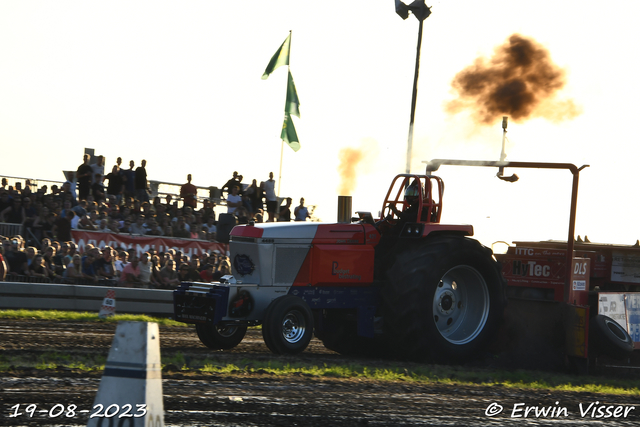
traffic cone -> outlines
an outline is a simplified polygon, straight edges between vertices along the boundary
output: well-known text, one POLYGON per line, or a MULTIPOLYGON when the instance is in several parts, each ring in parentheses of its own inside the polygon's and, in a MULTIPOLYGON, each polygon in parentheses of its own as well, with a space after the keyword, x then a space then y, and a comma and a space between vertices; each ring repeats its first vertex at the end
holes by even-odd
POLYGON ((153 322, 133 322, 126 321, 118 323, 99 388, 95 399, 87 426, 92 427, 105 426, 164 427, 164 419, 163 398, 158 324, 153 322))
POLYGON ((99 312, 99 318, 104 318, 112 316, 115 314, 115 307, 116 303, 115 296, 115 290, 109 289, 106 294, 99 312))

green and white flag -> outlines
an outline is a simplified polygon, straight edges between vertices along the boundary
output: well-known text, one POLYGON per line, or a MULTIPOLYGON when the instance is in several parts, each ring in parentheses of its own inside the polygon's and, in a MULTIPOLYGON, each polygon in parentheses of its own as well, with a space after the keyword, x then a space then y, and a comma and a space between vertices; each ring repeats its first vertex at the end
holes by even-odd
POLYGON ((283 65, 289 65, 289 56, 290 50, 291 32, 280 47, 276 52, 271 59, 262 76, 263 80, 268 78, 270 74, 274 72, 277 68, 283 65))
POLYGON ((301 148, 299 143, 297 134, 295 130, 291 116, 288 112, 285 112, 285 116, 282 129, 281 135, 281 139, 285 142, 296 152, 301 148))
POLYGON ((285 112, 289 113, 290 115, 294 115, 300 118, 300 114, 299 107, 300 104, 295 86, 292 76, 291 72, 289 70, 288 75, 288 83, 287 88, 285 108, 285 112))

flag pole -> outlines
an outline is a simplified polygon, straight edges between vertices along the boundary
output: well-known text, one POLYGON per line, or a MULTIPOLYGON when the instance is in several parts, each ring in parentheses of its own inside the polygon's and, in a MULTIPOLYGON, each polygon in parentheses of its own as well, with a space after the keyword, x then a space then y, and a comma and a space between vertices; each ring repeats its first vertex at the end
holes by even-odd
POLYGON ((277 196, 279 199, 280 191, 280 187, 282 172, 283 154, 284 140, 281 140, 281 149, 280 164, 278 180, 278 185, 277 196))
MULTIPOLYGON (((282 172, 283 154, 284 140, 281 140, 281 149, 280 164, 278 180, 278 188, 276 196, 279 198, 280 194, 280 189, 282 172)), ((290 54, 289 56, 287 65, 288 67, 288 72, 290 72, 290 54)), ((290 30, 289 39, 289 43, 291 43, 291 40, 292 30, 290 30)), ((290 44, 289 46, 289 51, 290 49, 290 44)))

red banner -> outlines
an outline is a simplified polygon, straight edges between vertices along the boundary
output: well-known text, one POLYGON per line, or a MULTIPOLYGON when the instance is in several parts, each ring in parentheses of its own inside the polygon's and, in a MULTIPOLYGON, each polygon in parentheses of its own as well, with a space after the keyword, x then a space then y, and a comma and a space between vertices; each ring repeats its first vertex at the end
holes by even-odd
POLYGON ((228 245, 220 243, 200 240, 173 238, 167 238, 160 236, 137 236, 125 234, 105 233, 101 232, 89 231, 72 230, 72 238, 78 247, 78 251, 82 253, 86 245, 89 244, 102 248, 109 245, 113 248, 121 247, 126 249, 135 248, 138 255, 142 254, 150 249, 154 249, 158 252, 165 252, 169 249, 179 250, 190 257, 194 254, 200 254, 204 252, 210 253, 216 250, 225 255, 228 250, 228 245))

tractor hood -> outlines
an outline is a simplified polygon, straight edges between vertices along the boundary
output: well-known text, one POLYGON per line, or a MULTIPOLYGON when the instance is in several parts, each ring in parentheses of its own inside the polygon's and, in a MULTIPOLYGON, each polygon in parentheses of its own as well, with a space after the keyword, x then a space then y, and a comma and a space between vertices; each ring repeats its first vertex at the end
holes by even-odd
POLYGON ((231 242, 276 243, 336 244, 365 244, 365 228, 374 230, 367 230, 367 234, 372 233, 376 234, 375 241, 379 236, 373 227, 365 224, 322 223, 316 222, 276 222, 272 223, 263 223, 252 225, 235 226, 230 234, 231 242))

